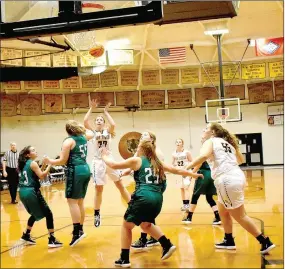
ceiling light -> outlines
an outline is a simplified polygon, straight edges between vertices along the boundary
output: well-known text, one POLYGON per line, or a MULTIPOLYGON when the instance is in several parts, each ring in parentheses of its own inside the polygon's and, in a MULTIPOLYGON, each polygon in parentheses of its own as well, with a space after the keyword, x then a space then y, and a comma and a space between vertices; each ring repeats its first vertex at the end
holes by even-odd
POLYGON ((229 30, 227 29, 215 29, 213 30, 208 30, 204 31, 204 34, 207 35, 220 35, 229 33, 229 30))

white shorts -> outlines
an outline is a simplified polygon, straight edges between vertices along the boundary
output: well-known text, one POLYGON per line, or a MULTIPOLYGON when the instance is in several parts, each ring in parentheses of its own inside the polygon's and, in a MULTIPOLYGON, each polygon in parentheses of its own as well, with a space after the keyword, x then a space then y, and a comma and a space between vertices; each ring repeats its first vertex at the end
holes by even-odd
POLYGON ((121 180, 120 177, 119 170, 115 170, 107 166, 105 162, 101 159, 96 159, 94 158, 92 162, 92 167, 91 172, 92 170, 92 175, 95 185, 105 185, 107 182, 107 175, 112 181, 116 182, 121 180))
POLYGON ((214 180, 214 184, 216 188, 218 197, 218 201, 227 209, 234 209, 239 207, 244 204, 244 190, 246 183, 246 179, 244 173, 239 168, 230 171, 219 176, 214 180))
POLYGON ((191 183, 191 178, 189 177, 182 177, 184 176, 177 178, 176 181, 176 186, 182 189, 182 188, 187 189, 188 189, 191 183))

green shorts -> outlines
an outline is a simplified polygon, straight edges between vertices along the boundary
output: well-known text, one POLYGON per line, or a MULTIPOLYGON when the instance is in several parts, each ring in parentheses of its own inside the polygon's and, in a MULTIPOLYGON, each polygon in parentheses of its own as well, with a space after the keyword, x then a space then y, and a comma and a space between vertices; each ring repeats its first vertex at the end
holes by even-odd
POLYGON ((47 212, 50 212, 50 209, 43 197, 40 191, 41 190, 36 190, 32 187, 24 187, 19 189, 19 196, 21 201, 29 214, 35 217, 36 221, 38 221, 45 217, 47 212))
POLYGON ((211 177, 211 171, 207 169, 200 169, 198 172, 198 173, 203 174, 204 178, 202 179, 200 178, 196 179, 193 192, 194 195, 216 195, 216 188, 215 188, 213 179, 211 177))
POLYGON ((125 221, 134 223, 134 224, 138 226, 143 222, 148 222, 152 223, 159 214, 161 210, 162 206, 163 198, 162 193, 158 192, 144 190, 140 190, 135 192, 132 196, 132 198, 128 205, 128 208, 124 216, 125 221))
POLYGON ((85 198, 87 190, 88 185, 90 180, 90 169, 88 164, 82 164, 84 165, 70 166, 68 167, 66 171, 66 186, 65 197, 67 198, 76 199, 80 199, 85 198))

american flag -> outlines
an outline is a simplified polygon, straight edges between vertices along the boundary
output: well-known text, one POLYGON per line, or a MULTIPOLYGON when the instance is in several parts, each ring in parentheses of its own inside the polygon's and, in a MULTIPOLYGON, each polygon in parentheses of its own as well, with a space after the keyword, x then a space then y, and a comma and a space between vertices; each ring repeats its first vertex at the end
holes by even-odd
POLYGON ((159 49, 159 61, 161 64, 176 63, 182 63, 186 62, 186 48, 184 47, 177 47, 173 48, 167 48, 159 49))

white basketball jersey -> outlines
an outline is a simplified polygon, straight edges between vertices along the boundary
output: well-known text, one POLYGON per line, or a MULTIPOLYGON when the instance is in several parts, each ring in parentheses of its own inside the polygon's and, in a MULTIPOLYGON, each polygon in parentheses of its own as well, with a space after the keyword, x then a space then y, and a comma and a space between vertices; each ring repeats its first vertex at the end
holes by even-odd
POLYGON ((101 158, 101 154, 99 149, 103 146, 107 148, 106 149, 110 150, 111 136, 111 135, 106 128, 102 132, 98 131, 94 131, 94 136, 93 140, 94 146, 94 154, 95 158, 101 158))
POLYGON ((175 161, 174 165, 176 166, 183 167, 187 165, 189 161, 188 160, 187 155, 188 151, 186 150, 184 150, 181 152, 174 151, 172 155, 173 156, 175 161))
POLYGON ((237 168, 239 168, 237 161, 236 155, 236 151, 234 147, 222 138, 214 137, 216 138, 211 138, 211 140, 213 144, 213 156, 207 160, 211 170, 211 175, 213 179, 217 178, 220 175, 227 172, 237 168))

